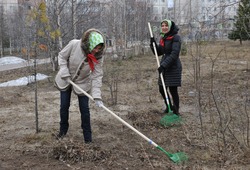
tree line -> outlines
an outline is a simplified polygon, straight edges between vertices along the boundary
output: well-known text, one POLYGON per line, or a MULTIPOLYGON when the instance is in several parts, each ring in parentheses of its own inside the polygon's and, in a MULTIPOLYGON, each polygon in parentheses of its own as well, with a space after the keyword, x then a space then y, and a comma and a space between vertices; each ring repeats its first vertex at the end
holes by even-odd
MULTIPOLYGON (((8 48, 10 55, 14 51, 19 54, 21 54, 28 59, 34 56, 35 49, 51 58, 54 70, 57 70, 57 53, 67 42, 73 38, 81 38, 82 33, 86 30, 93 27, 99 29, 105 34, 108 45, 112 46, 112 51, 115 52, 119 51, 125 54, 128 42, 138 43, 147 42, 149 37, 147 27, 147 22, 151 20, 153 6, 154 5, 146 1, 136 1, 132 0, 120 1, 113 0, 109 1, 89 1, 67 0, 52 0, 35 4, 31 9, 27 10, 27 6, 24 4, 19 6, 17 11, 9 15, 5 15, 2 7, 0 5, 0 48, 1 58, 5 50, 3 49, 8 48)), ((228 36, 229 39, 242 41, 249 40, 250 25, 249 21, 250 15, 250 0, 240 0, 239 5, 238 12, 234 19, 234 29, 228 36)), ((182 34, 188 34, 184 27, 180 26, 182 34)))
POLYGON ((146 25, 150 17, 149 4, 145 1, 135 1, 131 0, 121 1, 110 1, 106 2, 94 1, 62 0, 50 0, 50 1, 38 3, 29 10, 28 11, 26 5, 19 6, 17 11, 7 16, 2 9, 0 13, 0 38, 1 56, 3 56, 4 48, 9 48, 9 54, 13 53, 12 49, 17 53, 22 55, 28 59, 34 57, 35 51, 46 55, 51 58, 55 70, 57 69, 56 58, 58 51, 73 38, 81 38, 82 33, 89 28, 96 28, 102 31, 106 37, 108 45, 116 48, 116 50, 122 50, 126 48, 127 42, 142 42, 148 39, 146 25))

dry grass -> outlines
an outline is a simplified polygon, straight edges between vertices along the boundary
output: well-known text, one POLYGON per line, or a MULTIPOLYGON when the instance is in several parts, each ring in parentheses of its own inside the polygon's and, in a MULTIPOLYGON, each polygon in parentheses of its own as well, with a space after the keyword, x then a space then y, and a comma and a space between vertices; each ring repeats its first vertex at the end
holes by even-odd
MULTIPOLYGON (((55 74, 46 67, 39 67, 39 72, 52 76, 51 81, 43 81, 38 83, 40 99, 39 104, 40 118, 42 130, 40 134, 31 135, 27 128, 33 127, 29 121, 23 119, 34 119, 31 117, 17 116, 20 120, 15 122, 27 125, 26 131, 22 131, 22 126, 15 130, 18 134, 6 135, 6 125, 10 125, 11 120, 15 114, 14 109, 21 104, 20 108, 31 114, 34 100, 29 92, 35 88, 31 85, 25 87, 7 88, 0 93, 3 97, 0 106, 10 110, 10 115, 0 116, 1 130, 5 136, 1 138, 1 143, 9 141, 10 135, 12 140, 21 142, 22 148, 17 147, 23 152, 21 161, 14 164, 27 169, 32 166, 20 165, 20 162, 31 158, 30 153, 34 154, 33 163, 33 169, 44 163, 48 164, 48 169, 66 169, 70 168, 75 169, 176 169, 249 169, 250 161, 249 152, 249 109, 250 105, 249 92, 249 85, 250 71, 249 67, 250 57, 249 42, 244 42, 242 47, 236 42, 222 42, 204 43, 200 46, 193 44, 188 44, 188 54, 181 57, 183 68, 183 82, 180 90, 181 111, 184 121, 182 125, 165 128, 159 125, 159 120, 165 115, 161 113, 164 109, 163 102, 158 91, 157 82, 158 75, 156 61, 153 54, 144 55, 123 60, 113 61, 107 56, 105 62, 103 90, 104 104, 145 135, 170 152, 184 151, 189 157, 189 161, 180 165, 176 165, 169 161, 164 154, 150 146, 141 138, 112 117, 96 109, 91 105, 92 112, 101 112, 93 117, 93 130, 95 143, 88 145, 83 144, 80 128, 79 115, 76 99, 74 97, 72 107, 71 130, 68 137, 61 141, 56 141, 51 134, 55 134, 58 127, 58 112, 57 108, 59 104, 56 90, 53 86, 53 78, 55 74), (195 83, 195 76, 194 66, 198 58, 200 62, 200 75, 195 83), (114 91, 116 106, 111 96, 111 86, 114 91), (196 92, 197 96, 189 96, 190 91, 196 92), (58 160, 64 164, 58 165, 58 160)), ((15 74, 11 71, 1 73, 1 82, 28 74, 27 70, 19 70, 15 74)), ((11 153, 4 151, 5 159, 1 158, 8 165, 8 157, 19 157, 19 152, 15 152, 15 146, 11 153)), ((10 134, 13 126, 8 130, 10 134)), ((10 147, 2 144, 2 147, 10 147)))

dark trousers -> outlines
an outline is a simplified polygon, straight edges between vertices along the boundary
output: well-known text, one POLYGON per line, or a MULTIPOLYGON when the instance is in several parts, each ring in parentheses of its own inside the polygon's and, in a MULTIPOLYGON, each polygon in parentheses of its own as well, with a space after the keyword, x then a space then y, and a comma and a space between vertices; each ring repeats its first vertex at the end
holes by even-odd
MULTIPOLYGON (((169 86, 171 87, 166 87, 166 91, 169 88, 170 93, 172 97, 173 102, 173 106, 175 106, 170 109, 173 109, 171 110, 176 109, 178 113, 179 109, 179 102, 178 87, 176 86, 169 86)), ((163 86, 160 85, 159 87, 159 91, 164 99, 164 100, 167 107, 167 103, 164 91, 163 86)), ((172 105, 169 94, 167 93, 170 104, 171 107, 172 105)))
MULTIPOLYGON (((83 133, 85 142, 91 142, 92 140, 92 136, 90 119, 89 102, 89 98, 86 96, 78 96, 78 99, 81 116, 81 128, 83 129, 83 133)), ((60 133, 66 134, 68 130, 69 126, 69 121, 68 123, 69 115, 69 111, 71 96, 72 91, 72 87, 65 91, 61 91, 60 94, 61 105, 60 106, 60 133)))

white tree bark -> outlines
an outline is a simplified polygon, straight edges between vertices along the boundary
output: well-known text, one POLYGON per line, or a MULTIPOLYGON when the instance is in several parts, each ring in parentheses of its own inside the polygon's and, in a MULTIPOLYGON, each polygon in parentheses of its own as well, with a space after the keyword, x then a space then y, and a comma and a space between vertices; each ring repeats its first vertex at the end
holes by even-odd
POLYGON ((77 0, 72 0, 72 23, 73 33, 73 37, 74 39, 77 38, 77 34, 76 31, 77 31, 76 28, 77 18, 76 14, 77 16, 76 10, 76 6, 77 0))

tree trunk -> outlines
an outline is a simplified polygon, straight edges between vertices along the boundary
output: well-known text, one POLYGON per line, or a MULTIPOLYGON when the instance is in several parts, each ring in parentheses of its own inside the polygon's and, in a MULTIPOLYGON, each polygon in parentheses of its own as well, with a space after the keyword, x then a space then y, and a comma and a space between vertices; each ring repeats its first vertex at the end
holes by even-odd
POLYGON ((11 41, 12 41, 10 36, 9 41, 9 54, 12 55, 12 45, 11 41))
POLYGON ((76 18, 77 18, 76 15, 76 0, 72 0, 72 22, 73 34, 73 38, 77 38, 76 29, 76 21, 77 23, 76 18))
POLYGON ((0 54, 1 52, 0 57, 3 57, 3 52, 2 43, 2 39, 0 39, 0 54))

